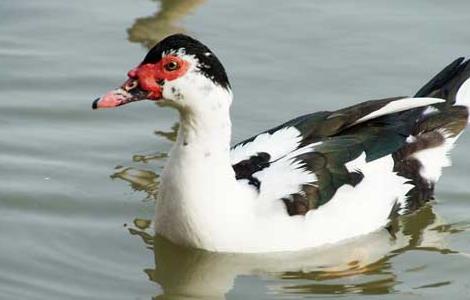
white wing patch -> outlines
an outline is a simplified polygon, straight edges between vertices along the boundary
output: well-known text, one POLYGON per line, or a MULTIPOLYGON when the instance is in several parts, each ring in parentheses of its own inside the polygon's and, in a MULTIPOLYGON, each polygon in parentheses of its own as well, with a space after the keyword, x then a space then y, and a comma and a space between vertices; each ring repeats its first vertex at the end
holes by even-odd
MULTIPOLYGON (((366 176, 375 177, 381 172, 383 172, 390 176, 389 187, 381 192, 396 193, 396 201, 402 209, 400 213, 406 212, 403 210, 406 206, 406 201, 407 199, 406 194, 413 186, 405 182, 409 179, 398 176, 393 170, 394 162, 390 155, 380 159, 384 165, 381 166, 382 170, 378 170, 373 162, 366 163, 366 154, 363 152, 359 157, 345 164, 345 165, 349 172, 359 171, 364 174, 364 181, 366 176)), ((379 187, 383 182, 371 184, 370 189, 376 189, 380 190, 379 187)), ((357 190, 366 193, 367 191, 363 188, 357 190)), ((374 178, 367 178, 367 181, 374 181, 374 178)), ((365 197, 367 195, 363 194, 361 197, 365 197)), ((358 185, 363 185, 362 182, 358 185)), ((372 193, 372 190, 368 192, 372 193)))
POLYGON ((415 153, 410 157, 417 159, 420 162, 422 166, 420 170, 420 175, 425 179, 433 183, 437 182, 442 174, 442 168, 451 166, 452 164, 449 156, 449 152, 453 149, 455 140, 457 140, 458 136, 450 138, 448 133, 444 130, 438 130, 443 136, 445 140, 443 144, 439 146, 422 150, 415 153))
POLYGON ((380 109, 373 112, 361 118, 351 125, 355 125, 376 118, 389 114, 400 112, 419 107, 427 106, 433 104, 445 102, 445 100, 437 98, 405 98, 403 99, 396 100, 389 103, 380 109))
MULTIPOLYGON (((302 191, 302 185, 307 184, 311 184, 317 181, 316 175, 305 168, 302 162, 296 159, 297 156, 314 151, 315 147, 321 144, 321 142, 311 144, 298 148, 302 138, 301 133, 294 127, 284 127, 272 133, 266 133, 258 135, 253 141, 246 144, 235 147, 231 152, 231 163, 235 164, 250 157, 260 152, 267 152, 270 156, 270 166, 251 175, 260 182, 260 187, 255 205, 259 207, 258 211, 265 213, 285 214, 286 212, 283 206, 284 204, 279 200, 292 194, 297 193, 302 191)), ((239 180, 243 184, 248 184, 243 180, 239 180)))
POLYGON ((302 190, 302 185, 307 184, 311 184, 317 181, 315 174, 304 168, 302 162, 289 158, 284 158, 275 162, 268 168, 262 170, 252 175, 261 182, 260 190, 258 199, 261 201, 265 200, 268 201, 279 200, 291 194, 297 193, 302 190))
POLYGON ((307 215, 311 222, 321 222, 320 218, 326 221, 329 219, 335 220, 339 235, 346 236, 352 236, 353 232, 357 233, 362 232, 366 233, 386 224, 391 211, 396 201, 405 207, 406 198, 406 194, 413 186, 406 183, 408 179, 397 175, 393 170, 394 165, 394 161, 391 155, 369 162, 367 162, 365 153, 362 153, 358 158, 346 164, 346 166, 350 172, 359 170, 363 173, 364 177, 362 181, 354 187, 350 185, 344 185, 338 189, 333 198, 328 202, 316 210, 310 211, 307 215))
POLYGON ((269 154, 272 161, 276 160, 288 154, 297 149, 302 138, 300 132, 294 127, 284 127, 272 133, 266 133, 256 136, 254 140, 244 145, 239 145, 232 149, 230 153, 232 165, 237 163, 261 152, 265 152, 269 154))
POLYGON ((318 142, 294 150, 271 162, 270 166, 251 175, 260 181, 260 186, 259 192, 256 201, 257 211, 264 214, 269 214, 284 215, 286 212, 284 205, 280 200, 287 197, 292 194, 298 193, 302 191, 302 186, 306 184, 314 184, 318 181, 315 174, 307 169, 302 161, 295 159, 299 155, 315 151, 315 147, 322 143, 318 142))

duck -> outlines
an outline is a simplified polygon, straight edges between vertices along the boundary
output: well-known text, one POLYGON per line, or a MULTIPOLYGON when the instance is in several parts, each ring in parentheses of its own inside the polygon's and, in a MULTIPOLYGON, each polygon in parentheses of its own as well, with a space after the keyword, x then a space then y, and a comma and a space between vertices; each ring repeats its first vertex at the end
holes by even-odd
POLYGON ((143 100, 154 101, 158 106, 173 108, 178 112, 180 125, 176 140, 169 153, 166 165, 160 176, 160 185, 155 207, 154 229, 158 235, 178 245, 215 252, 252 253, 296 251, 330 245, 356 238, 386 228, 397 217, 415 212, 434 198, 434 188, 442 173, 442 169, 451 165, 449 153, 469 123, 470 91, 470 62, 464 57, 454 60, 411 97, 395 97, 367 101, 338 110, 307 113, 232 145, 230 111, 233 95, 227 74, 220 60, 205 44, 185 34, 175 34, 165 38, 152 47, 141 62, 127 73, 127 78, 121 86, 106 93, 92 103, 92 109, 113 108, 143 100))

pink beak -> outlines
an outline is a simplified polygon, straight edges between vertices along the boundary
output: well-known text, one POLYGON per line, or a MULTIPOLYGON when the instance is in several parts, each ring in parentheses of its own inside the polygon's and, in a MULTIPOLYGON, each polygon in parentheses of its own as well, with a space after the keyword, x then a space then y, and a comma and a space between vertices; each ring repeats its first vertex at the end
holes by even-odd
POLYGON ((92 107, 93 109, 104 108, 113 108, 121 105, 125 103, 126 101, 126 97, 121 93, 121 89, 111 91, 107 92, 104 96, 93 101, 92 107))
POLYGON ((137 80, 133 78, 130 78, 119 88, 108 92, 100 98, 94 100, 92 106, 93 109, 104 108, 112 108, 120 106, 128 103, 142 100, 147 99, 152 99, 152 94, 140 88, 137 80))
POLYGON ((93 101, 92 107, 93 109, 104 108, 112 108, 129 103, 146 99, 156 101, 162 98, 162 89, 160 85, 164 78, 159 70, 160 68, 160 64, 145 64, 131 70, 127 73, 129 78, 120 88, 110 91, 103 96, 93 101))

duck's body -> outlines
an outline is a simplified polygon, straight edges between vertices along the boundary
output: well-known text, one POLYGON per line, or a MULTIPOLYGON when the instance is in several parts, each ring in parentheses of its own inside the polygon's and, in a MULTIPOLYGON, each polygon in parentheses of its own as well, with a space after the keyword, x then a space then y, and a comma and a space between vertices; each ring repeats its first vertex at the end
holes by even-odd
POLYGON ((109 94, 96 103, 98 107, 111 107, 129 102, 135 87, 130 81, 137 80, 138 92, 147 91, 147 97, 178 109, 180 113, 180 127, 177 140, 170 153, 168 162, 162 174, 156 209, 156 231, 175 243, 213 251, 244 252, 292 251, 336 242, 374 231, 386 225, 393 216, 413 211, 432 198, 434 185, 439 178, 442 168, 449 165, 447 154, 468 122, 468 105, 470 101, 470 64, 462 59, 455 61, 418 92, 415 98, 394 98, 371 101, 333 112, 319 112, 302 116, 231 147, 231 125, 229 111, 232 100, 232 94, 223 67, 211 51, 195 40, 183 35, 175 35, 164 40, 151 50, 140 66, 129 73, 130 79, 119 91, 109 94), (148 85, 148 69, 153 68, 152 82, 159 81, 159 86, 148 85), (178 69, 171 68, 166 61, 178 57, 178 69))

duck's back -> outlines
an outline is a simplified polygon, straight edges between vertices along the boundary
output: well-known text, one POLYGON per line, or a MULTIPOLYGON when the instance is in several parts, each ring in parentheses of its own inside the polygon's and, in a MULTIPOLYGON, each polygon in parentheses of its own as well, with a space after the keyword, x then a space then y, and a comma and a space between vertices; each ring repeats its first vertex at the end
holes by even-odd
POLYGON ((232 150, 233 167, 240 183, 250 185, 258 191, 257 210, 265 209, 292 216, 303 215, 313 218, 329 208, 335 207, 328 216, 354 209, 370 212, 376 209, 380 223, 386 223, 390 216, 413 211, 433 198, 434 186, 441 174, 442 168, 450 165, 448 154, 456 140, 468 123, 468 106, 470 99, 470 64, 460 57, 437 75, 418 92, 414 98, 401 97, 369 101, 333 112, 319 112, 299 117, 236 145, 232 150), (374 209, 371 203, 380 205, 374 209))

